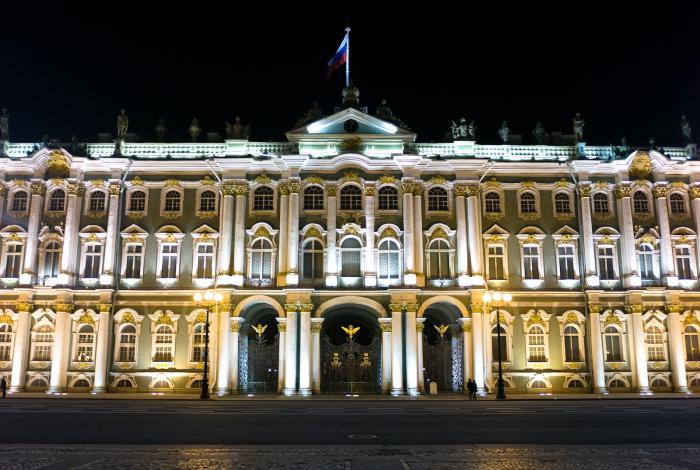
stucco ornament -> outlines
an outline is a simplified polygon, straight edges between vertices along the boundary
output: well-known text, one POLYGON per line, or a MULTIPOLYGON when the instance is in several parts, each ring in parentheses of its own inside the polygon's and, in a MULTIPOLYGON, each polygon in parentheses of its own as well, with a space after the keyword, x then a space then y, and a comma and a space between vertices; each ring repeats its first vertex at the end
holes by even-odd
POLYGON ((653 169, 650 156, 648 152, 639 151, 630 164, 629 171, 630 177, 638 179, 647 179, 652 174, 653 169))

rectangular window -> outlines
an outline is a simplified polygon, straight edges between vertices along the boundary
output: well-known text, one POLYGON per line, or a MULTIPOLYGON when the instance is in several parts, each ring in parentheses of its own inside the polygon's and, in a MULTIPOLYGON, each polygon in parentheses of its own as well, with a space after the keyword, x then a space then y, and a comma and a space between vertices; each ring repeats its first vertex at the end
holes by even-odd
POLYGON ((33 360, 38 361, 51 361, 51 350, 52 346, 50 345, 36 345, 34 351, 34 355, 33 360))
POLYGON ((154 362, 172 362, 172 348, 169 346, 156 346, 156 352, 154 358, 154 362))
POLYGON ((523 249, 523 260, 524 268, 523 277, 527 280, 541 280, 539 264, 539 246, 525 246, 523 249))
POLYGON ((197 246, 197 266, 196 277, 202 279, 209 279, 213 278, 214 245, 210 243, 199 243, 197 246))
POLYGON ((164 279, 177 279, 178 252, 178 244, 163 244, 161 247, 161 270, 160 277, 164 279))
POLYGON ((143 251, 143 244, 126 244, 126 260, 125 279, 140 279, 142 274, 141 271, 143 251))
POLYGON ((8 361, 11 359, 10 356, 10 345, 3 345, 1 346, 0 347, 0 361, 8 361))
POLYGON ((96 244, 89 244, 85 246, 85 264, 83 278, 90 279, 96 279, 100 277, 100 272, 102 249, 102 245, 96 244))
POLYGON ((505 280, 505 263, 504 246, 500 245, 489 245, 488 250, 488 264, 489 272, 488 270, 489 279, 494 280, 505 280))
POLYGON ((346 250, 342 252, 342 277, 361 277, 361 250, 346 250))
POLYGON ((559 276, 560 280, 572 280, 576 279, 574 265, 575 267, 574 252, 574 247, 570 245, 565 245, 563 246, 559 246, 557 250, 559 267, 559 276))
POLYGON ((614 267, 614 254, 612 246, 602 246, 598 248, 598 258, 599 276, 600 280, 614 280, 616 279, 614 267))
POLYGON ((621 346, 620 337, 617 335, 613 335, 609 334, 605 336, 606 348, 606 362, 618 362, 622 360, 621 346))
POLYGON ((580 353, 578 336, 572 335, 565 335, 564 339, 565 353, 565 362, 581 362, 581 357, 580 353))
POLYGON ((19 244, 11 244, 7 246, 6 263, 4 273, 4 278, 19 278, 21 270, 21 262, 23 249, 23 245, 19 244))
POLYGON ((121 345, 119 352, 119 362, 135 362, 135 347, 132 345, 121 345))
POLYGON ((693 279, 693 274, 691 268, 691 258, 690 247, 675 247, 677 274, 679 279, 684 280, 689 280, 693 279))

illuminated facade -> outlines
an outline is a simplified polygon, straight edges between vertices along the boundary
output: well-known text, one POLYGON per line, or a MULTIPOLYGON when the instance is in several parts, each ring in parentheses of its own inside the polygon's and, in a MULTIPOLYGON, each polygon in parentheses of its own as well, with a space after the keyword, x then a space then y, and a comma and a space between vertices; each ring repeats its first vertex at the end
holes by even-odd
POLYGON ((700 387, 700 302, 696 237, 700 229, 700 163, 693 160, 695 148, 630 149, 621 155, 612 148, 589 146, 572 138, 564 145, 482 145, 470 140, 424 145, 391 114, 371 114, 346 98, 347 105, 287 132, 288 142, 253 142, 244 138, 208 143, 120 143, 92 143, 80 148, 1 142, 2 222, 0 229, 0 370, 14 391, 196 391, 201 379, 204 344, 204 310, 192 300, 198 289, 217 288, 225 300, 211 309, 211 386, 214 393, 426 393, 429 382, 437 382, 441 391, 461 391, 471 376, 481 391, 493 391, 496 366, 496 314, 501 316, 505 384, 511 392, 685 391, 700 387), (510 305, 483 305, 486 290, 512 293, 510 305))

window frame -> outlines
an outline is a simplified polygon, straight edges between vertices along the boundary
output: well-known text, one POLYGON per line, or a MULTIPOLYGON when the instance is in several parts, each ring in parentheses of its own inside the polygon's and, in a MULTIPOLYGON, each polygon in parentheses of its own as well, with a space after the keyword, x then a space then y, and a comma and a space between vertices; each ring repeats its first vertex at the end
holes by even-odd
POLYGON ((452 210, 452 205, 451 200, 452 200, 450 188, 442 185, 432 185, 424 189, 425 199, 425 210, 426 214, 434 215, 447 214, 451 214, 452 210), (435 195, 437 194, 430 194, 436 191, 444 192, 444 194, 435 195))
POLYGON ((302 210, 306 213, 322 213, 327 209, 326 192, 321 184, 312 183, 305 186, 301 194, 302 202, 302 210), (310 202, 310 207, 307 207, 307 202, 310 202), (320 201, 320 206, 316 204, 320 201), (314 191, 313 193, 309 191, 314 191))
POLYGON ((209 219, 213 218, 218 214, 219 208, 219 191, 217 187, 213 185, 206 185, 197 189, 196 196, 196 209, 195 214, 197 218, 209 219), (211 209, 208 205, 206 208, 201 207, 204 200, 204 195, 209 192, 213 194, 212 203, 213 201, 213 206, 211 209))
POLYGON ((85 192, 85 196, 84 209, 84 215, 89 216, 87 217, 95 218, 103 216, 107 213, 109 201, 109 195, 107 191, 103 189, 99 188, 95 188, 85 192), (93 199, 98 193, 102 194, 103 198, 103 206, 101 210, 93 210, 92 207, 93 199))
POLYGON ((180 314, 175 314, 169 310, 164 311, 160 310, 148 316, 151 321, 151 358, 150 356, 151 367, 162 368, 171 368, 175 367, 177 348, 178 322, 179 324, 180 314), (170 350, 171 360, 167 361, 157 360, 159 347, 163 348, 167 347, 170 350), (171 341, 166 343, 158 342, 158 335, 167 335, 171 335, 171 341), (168 333, 158 332, 160 326, 168 326, 172 331, 168 333))
POLYGON ((182 243, 184 236, 180 229, 172 225, 169 225, 162 228, 155 234, 157 243, 156 278, 159 283, 170 284, 178 282, 180 279, 182 259, 182 243), (176 246, 177 250, 175 264, 175 277, 162 278, 164 246, 176 246))
POLYGON ((614 216, 614 206, 612 200, 612 192, 605 190, 598 190, 592 192, 590 199, 591 208, 591 212, 594 219, 603 221, 604 220, 608 220, 614 216), (603 211, 597 210, 598 206, 597 205, 598 199, 602 201, 603 198, 604 198, 607 209, 607 211, 603 211), (599 194, 602 198, 598 198, 599 194))
POLYGON ((359 236, 351 235, 345 235, 339 240, 338 247, 338 278, 355 279, 361 279, 364 275, 364 244, 362 240, 359 236), (344 254, 347 252, 359 252, 359 274, 356 276, 344 276, 344 254), (343 244, 347 241, 352 239, 357 241, 361 247, 358 248, 343 248, 343 244))
POLYGON ((251 200, 249 206, 251 215, 271 214, 275 214, 277 210, 277 190, 272 184, 257 184, 250 188, 250 196, 251 200), (256 208, 256 198, 258 197, 269 198, 271 203, 270 207, 264 206, 261 208, 256 208), (256 194, 257 192, 262 190, 269 190, 271 193, 261 194, 256 194))
POLYGON ((144 316, 132 309, 122 309, 114 315, 114 350, 113 361, 119 370, 120 365, 129 366, 134 366, 138 363, 139 355, 139 343, 141 335, 141 327, 144 316), (123 344, 133 344, 131 343, 122 343, 122 330, 128 326, 132 326, 135 330, 135 342, 133 343, 134 357, 134 361, 121 361, 121 348, 123 344))
MULTIPOLYGON (((385 287, 401 285, 403 278, 403 253, 402 244, 396 239, 392 237, 385 237, 385 238, 378 240, 375 255, 376 258, 375 263, 377 283, 378 287, 385 287), (388 256, 388 261, 390 261, 393 254, 397 259, 397 276, 395 277, 390 276, 382 277, 380 270, 380 259, 382 255, 388 256), (382 249, 382 245, 386 243, 389 245, 394 244, 395 248, 382 249)), ((365 272, 363 271, 361 262, 361 272, 365 272)))
POLYGON ((72 364, 81 363, 94 364, 97 343, 98 327, 98 319, 94 318, 91 312, 79 311, 72 315, 73 319, 73 327, 72 336, 73 334, 71 361, 72 364), (88 348, 91 353, 88 357, 82 358, 79 356, 81 348, 88 348), (82 335, 90 335, 91 342, 80 341, 82 335), (92 321, 92 323, 81 321, 83 315, 88 315, 92 321), (90 328, 91 332, 81 332, 85 328, 90 328))
POLYGON ((526 187, 522 187, 516 191, 516 201, 519 218, 525 220, 533 220, 541 218, 541 210, 540 191, 533 186, 529 185, 526 187), (534 211, 523 211, 523 195, 529 194, 533 196, 532 201, 534 211))
POLYGON ((149 192, 148 187, 141 185, 130 186, 127 192, 125 216, 129 218, 135 219, 139 219, 145 217, 148 212, 149 196, 149 192), (140 192, 144 193, 144 197, 143 210, 132 210, 132 199, 135 192, 140 192))
MULTIPOLYGON (((673 190, 668 194, 668 211, 670 219, 681 219, 685 218, 689 216, 689 205, 685 191, 673 190), (678 212, 674 212, 674 196, 680 197, 680 202, 682 203, 683 211, 678 212)), ((677 197, 675 201, 677 202, 677 197)))
POLYGON ((15 218, 19 218, 26 217, 29 213, 31 202, 31 193, 29 189, 23 186, 16 186, 10 190, 8 199, 7 214, 10 217, 15 218), (20 191, 26 194, 24 209, 20 210, 14 210, 15 199, 20 191))
POLYGON ((552 191, 552 205, 554 217, 559 220, 567 221, 571 220, 575 217, 574 210, 574 205, 573 194, 570 190, 564 189, 552 191), (566 198, 566 203, 568 206, 568 211, 558 211, 558 197, 563 196, 566 198))
POLYGON ((455 261, 454 263, 455 250, 448 238, 436 238, 430 239, 425 250, 426 255, 425 271, 426 269, 426 279, 432 281, 443 281, 455 279, 455 261), (433 272, 433 264, 431 257, 436 254, 447 253, 447 277, 441 276, 436 276, 433 272), (438 242, 444 243, 447 248, 433 248, 432 246, 438 242))
POLYGON ((395 184, 382 184, 377 187, 376 194, 376 213, 388 214, 395 213, 401 211, 402 205, 402 200, 399 189, 395 184), (396 202, 395 207, 382 208, 382 198, 391 198, 396 197, 396 202), (388 190, 393 191, 392 195, 383 194, 382 191, 386 191, 388 190))
POLYGON ((357 212, 364 211, 364 192, 361 186, 357 183, 346 183, 338 188, 338 212, 357 212), (349 188, 356 188, 360 193, 354 193, 350 195, 342 193, 349 190, 349 188), (344 201, 351 197, 350 202, 353 202, 352 207, 345 207, 344 201), (354 204, 359 200, 359 208, 354 204))
POLYGON ((181 217, 183 213, 185 191, 181 186, 172 184, 163 187, 160 191, 160 216, 167 219, 172 219, 181 217), (173 193, 178 193, 178 208, 173 210, 167 210, 168 202, 169 200, 168 195, 173 193))
POLYGON ((57 217, 65 214, 67 207, 67 200, 68 192, 66 187, 62 186, 55 186, 46 191, 46 201, 44 209, 44 214, 48 217, 57 217), (62 206, 54 209, 53 203, 59 201, 59 198, 54 198, 54 195, 60 190, 63 194, 62 202, 62 206))

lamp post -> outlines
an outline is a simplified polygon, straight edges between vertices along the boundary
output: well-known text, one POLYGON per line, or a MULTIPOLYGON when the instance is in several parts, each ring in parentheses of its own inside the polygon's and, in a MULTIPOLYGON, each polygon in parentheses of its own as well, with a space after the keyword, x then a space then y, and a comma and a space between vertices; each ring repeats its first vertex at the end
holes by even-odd
POLYGON ((506 399, 502 368, 501 330, 499 309, 497 308, 509 305, 512 300, 512 296, 507 293, 502 295, 499 291, 492 294, 486 291, 483 296, 483 301, 486 306, 487 314, 489 310, 488 307, 489 304, 496 308, 497 326, 497 342, 498 364, 498 374, 496 398, 500 400, 506 399))
POLYGON ((208 365, 209 351, 209 341, 210 321, 209 323, 210 309, 211 305, 218 305, 223 299, 223 295, 220 293, 209 289, 203 292, 198 292, 194 294, 194 299, 197 305, 202 305, 206 307, 205 336, 203 362, 203 375, 201 385, 200 399, 210 399, 209 390, 208 365))

